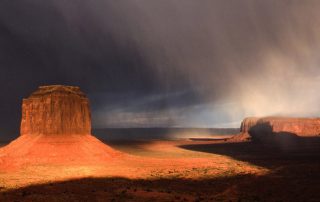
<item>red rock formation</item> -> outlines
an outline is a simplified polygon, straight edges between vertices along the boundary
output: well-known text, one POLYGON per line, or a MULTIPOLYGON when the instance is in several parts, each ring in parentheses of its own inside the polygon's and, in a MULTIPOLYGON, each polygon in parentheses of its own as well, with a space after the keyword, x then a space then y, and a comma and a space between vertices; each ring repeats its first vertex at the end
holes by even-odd
POLYGON ((241 134, 242 133, 248 133, 251 127, 252 127, 257 124, 258 120, 260 119, 256 117, 249 117, 247 118, 246 118, 242 121, 240 129, 241 134))
POLYGON ((28 98, 23 100, 22 111, 21 132, 21 136, 5 147, 0 148, 0 167, 4 168, 13 166, 17 166, 29 164, 92 164, 108 163, 113 158, 122 154, 114 150, 91 135, 91 122, 89 106, 89 102, 85 94, 81 92, 79 88, 70 86, 55 85, 53 86, 45 86, 41 87, 28 98))
POLYGON ((256 126, 264 124, 268 124, 271 128, 273 133, 285 132, 295 134, 298 136, 318 136, 320 133, 320 118, 300 118, 278 117, 265 117, 263 118, 247 118, 242 122, 241 129, 241 133, 248 133, 250 129, 254 126, 256 126))
POLYGON ((260 124, 265 123, 269 124, 272 128, 272 131, 276 133, 281 132, 286 132, 295 134, 299 136, 318 136, 320 133, 320 118, 296 118, 276 117, 265 117, 267 118, 263 118, 259 119, 258 123, 260 124))
POLYGON ((21 135, 34 134, 52 134, 56 135, 69 134, 91 134, 91 120, 89 106, 89 102, 85 94, 80 91, 79 87, 56 85, 53 86, 42 86, 28 98, 23 100, 22 109, 21 135))
POLYGON ((256 125, 259 118, 255 117, 248 117, 243 120, 240 127, 240 133, 234 136, 227 140, 230 142, 238 142, 247 141, 251 139, 251 135, 250 137, 249 132, 250 128, 256 125))

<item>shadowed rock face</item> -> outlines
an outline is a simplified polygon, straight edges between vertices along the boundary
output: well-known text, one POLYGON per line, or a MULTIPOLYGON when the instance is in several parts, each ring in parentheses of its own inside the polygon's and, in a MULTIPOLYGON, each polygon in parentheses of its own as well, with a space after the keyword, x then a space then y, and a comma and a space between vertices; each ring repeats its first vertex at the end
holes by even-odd
POLYGON ((313 136, 319 136, 320 132, 320 118, 297 118, 277 117, 267 117, 263 118, 246 118, 242 123, 241 128, 241 132, 244 133, 248 133, 252 127, 258 128, 260 126, 268 125, 270 126, 270 130, 274 133, 278 133, 285 132, 294 134, 298 136, 304 136, 302 137, 313 136))
POLYGON ((56 85, 50 86, 42 86, 28 98, 23 100, 22 108, 21 135, 28 135, 30 134, 35 135, 42 134, 47 135, 51 134, 55 135, 74 134, 91 134, 91 119, 89 107, 89 101, 83 92, 81 92, 79 87, 56 85))
POLYGON ((254 117, 250 117, 246 118, 242 121, 240 129, 241 133, 248 133, 251 127, 255 126, 257 123, 259 119, 260 118, 254 117))

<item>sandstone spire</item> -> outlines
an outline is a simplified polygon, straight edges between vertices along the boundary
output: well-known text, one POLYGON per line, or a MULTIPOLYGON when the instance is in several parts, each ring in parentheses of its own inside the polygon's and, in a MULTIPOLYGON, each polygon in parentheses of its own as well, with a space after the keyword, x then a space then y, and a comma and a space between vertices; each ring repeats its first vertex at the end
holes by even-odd
POLYGON ((48 135, 81 134, 91 134, 91 120, 88 99, 84 93, 80 91, 80 87, 57 85, 53 85, 49 86, 41 86, 33 93, 27 99, 23 99, 22 109, 21 132, 20 130, 21 135, 28 135, 30 134, 35 135, 39 134, 48 135))

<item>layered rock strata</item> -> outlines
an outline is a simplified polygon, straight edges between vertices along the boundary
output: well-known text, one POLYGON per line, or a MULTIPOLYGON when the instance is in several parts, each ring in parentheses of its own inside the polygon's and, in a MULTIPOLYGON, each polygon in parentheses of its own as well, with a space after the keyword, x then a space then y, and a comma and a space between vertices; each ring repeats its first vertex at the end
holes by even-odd
POLYGON ((23 100, 22 108, 21 135, 36 134, 52 134, 56 135, 77 134, 91 134, 91 121, 88 98, 81 92, 79 87, 56 85, 52 86, 42 86, 29 97, 23 100))
POLYGON ((89 101, 85 94, 80 91, 79 87, 56 85, 51 86, 42 86, 29 97, 23 100, 22 109, 21 132, 20 137, 13 141, 8 145, 0 149, 0 168, 7 168, 25 165, 35 165, 39 164, 43 165, 58 164, 66 165, 67 164, 80 164, 82 165, 107 163, 115 157, 123 156, 121 152, 116 151, 96 138, 91 133, 91 122, 89 105, 89 101))

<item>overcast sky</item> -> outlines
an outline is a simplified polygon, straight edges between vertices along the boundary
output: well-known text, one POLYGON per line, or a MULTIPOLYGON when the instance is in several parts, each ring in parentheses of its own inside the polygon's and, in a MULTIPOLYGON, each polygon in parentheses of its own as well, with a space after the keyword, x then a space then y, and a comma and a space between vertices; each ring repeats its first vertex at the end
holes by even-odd
POLYGON ((93 127, 237 127, 245 116, 287 115, 292 116, 319 116, 320 112, 320 2, 316 0, 200 0, 109 0, 24 0, 18 1, 0 0, 0 135, 14 136, 18 134, 22 98, 26 97, 40 85, 57 84, 78 85, 90 97, 93 114, 93 127))

